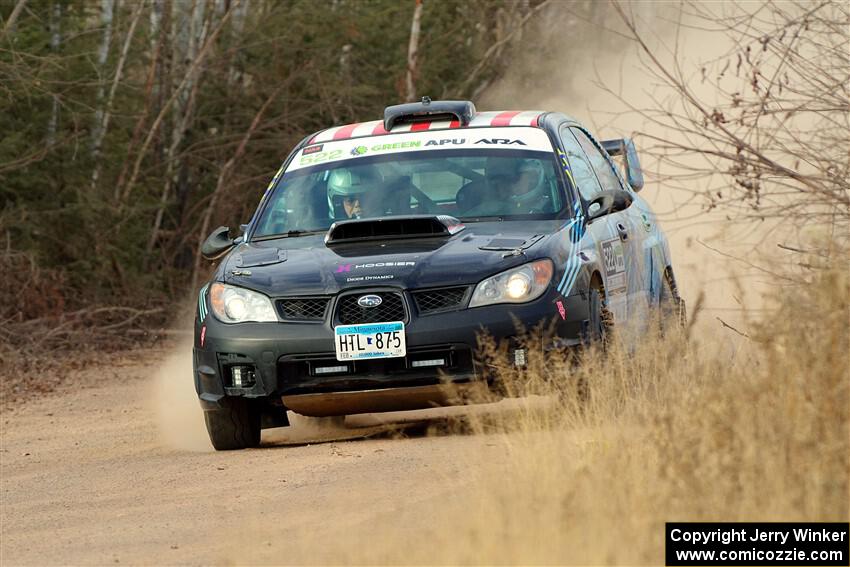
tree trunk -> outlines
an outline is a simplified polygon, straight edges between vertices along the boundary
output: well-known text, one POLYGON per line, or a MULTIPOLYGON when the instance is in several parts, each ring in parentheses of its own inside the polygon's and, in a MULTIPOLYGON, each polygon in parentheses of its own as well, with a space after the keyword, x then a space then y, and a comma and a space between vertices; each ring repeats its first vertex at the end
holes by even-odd
MULTIPOLYGON (((156 132, 159 128, 167 112, 174 103, 176 98, 177 92, 173 93, 160 110, 145 139, 140 150, 136 156, 131 176, 123 192, 124 201, 128 198, 133 188, 138 177, 143 159, 151 143, 156 132)), ((203 47, 195 60, 183 78, 183 82, 187 82, 188 78, 193 76, 198 67, 202 64, 215 41, 226 23, 233 8, 231 4, 231 9, 227 11, 213 32, 207 39, 203 47)), ((238 5, 238 0, 235 0, 233 4, 238 5)))
MULTIPOLYGON (((250 0, 243 0, 243 2, 234 8, 233 19, 230 30, 230 36, 231 48, 238 43, 241 39, 250 0)), ((241 72, 242 50, 235 49, 229 65, 227 79, 228 94, 231 94, 231 88, 241 77, 241 72)))
POLYGON ((112 33, 113 18, 113 14, 115 6, 115 0, 101 0, 101 21, 103 29, 103 33, 101 43, 98 51, 97 64, 100 75, 98 83, 97 98, 97 107, 95 113, 92 134, 91 149, 93 158, 96 160, 103 118, 105 112, 103 107, 105 94, 105 78, 107 74, 107 64, 112 33))
MULTIPOLYGON (((54 0, 49 19, 49 26, 51 38, 50 43, 51 51, 55 54, 58 52, 61 41, 61 29, 62 5, 58 0, 54 0)), ((54 93, 52 96, 52 108, 47 130, 47 146, 54 146, 56 139, 56 132, 58 124, 59 106, 59 95, 54 93)))
POLYGON ((96 188, 102 164, 100 157, 101 146, 109 125, 114 98, 123 73, 123 69, 137 25, 145 4, 140 2, 137 6, 133 15, 130 26, 125 39, 108 96, 96 132, 96 136, 94 142, 93 154, 95 165, 92 175, 91 186, 92 192, 96 188))
POLYGON ((162 21, 165 14, 162 0, 155 0, 151 3, 150 22, 150 43, 151 59, 145 89, 145 101, 143 110, 137 121, 127 149, 127 153, 122 165, 115 187, 113 198, 120 211, 123 205, 122 191, 134 150, 141 137, 145 123, 153 105, 153 101, 158 97, 159 74, 162 68, 162 54, 166 37, 162 30, 162 21))
POLYGON ((406 87, 406 101, 411 102, 417 99, 415 80, 418 73, 417 69, 418 49, 420 33, 420 26, 422 10, 423 5, 422 0, 415 0, 415 7, 412 20, 407 60, 406 87))
POLYGON ((23 10, 28 0, 18 0, 9 17, 6 21, 0 34, 0 37, 4 37, 8 33, 11 31, 14 31, 15 24, 20 14, 23 10))
MULTIPOLYGON (((157 241, 170 194, 177 183, 183 164, 178 162, 178 152, 192 119, 196 92, 196 84, 204 70, 200 68, 195 74, 191 75, 176 88, 177 98, 173 115, 174 121, 171 143, 166 154, 166 168, 163 189, 146 249, 147 254, 151 253, 157 241)), ((178 41, 178 77, 184 66, 188 69, 197 56, 198 46, 202 44, 208 28, 204 15, 206 4, 205 0, 195 0, 191 12, 191 21, 188 31, 184 26, 180 26, 181 18, 175 18, 176 29, 178 41)))

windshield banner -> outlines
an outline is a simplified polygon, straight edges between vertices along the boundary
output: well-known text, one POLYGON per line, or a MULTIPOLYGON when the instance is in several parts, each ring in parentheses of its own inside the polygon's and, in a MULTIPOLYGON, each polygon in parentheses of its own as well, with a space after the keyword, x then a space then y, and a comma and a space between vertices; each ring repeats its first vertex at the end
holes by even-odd
POLYGON ((288 172, 325 163, 369 156, 431 150, 471 148, 526 150, 552 152, 553 148, 545 132, 539 128, 529 127, 507 127, 503 128, 475 128, 412 132, 374 136, 313 144, 300 150, 287 169, 288 172))

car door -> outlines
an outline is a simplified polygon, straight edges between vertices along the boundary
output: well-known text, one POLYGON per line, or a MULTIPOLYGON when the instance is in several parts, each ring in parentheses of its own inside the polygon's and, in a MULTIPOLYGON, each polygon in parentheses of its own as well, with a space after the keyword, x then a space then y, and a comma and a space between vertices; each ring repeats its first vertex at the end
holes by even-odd
MULTIPOLYGON (((587 230, 594 244, 595 252, 601 268, 608 309, 617 325, 625 325, 629 318, 629 283, 632 279, 630 272, 634 267, 627 261, 631 244, 628 240, 630 222, 623 210, 596 219, 588 223, 587 230), (623 237, 618 231, 618 227, 622 228, 623 237)), ((604 188, 588 156, 583 149, 572 129, 565 124, 559 130, 560 139, 570 165, 573 180, 585 204, 593 200, 604 188)))
MULTIPOLYGON (((626 276, 627 314, 630 328, 636 332, 641 332, 647 323, 649 311, 648 290, 652 268, 646 260, 645 248, 647 232, 645 229, 646 215, 642 215, 642 208, 636 205, 638 199, 617 174, 616 166, 607 154, 586 131, 578 127, 572 127, 572 131, 588 158, 604 190, 620 189, 630 192, 635 200, 629 208, 607 216, 606 221, 618 239, 623 250, 626 276)), ((603 258, 611 255, 605 247, 617 246, 615 241, 607 245, 603 244, 603 258)))

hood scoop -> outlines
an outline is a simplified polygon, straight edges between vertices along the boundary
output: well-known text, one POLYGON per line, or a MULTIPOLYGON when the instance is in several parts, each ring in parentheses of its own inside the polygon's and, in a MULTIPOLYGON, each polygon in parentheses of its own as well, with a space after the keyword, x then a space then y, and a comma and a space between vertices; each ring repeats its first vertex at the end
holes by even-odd
POLYGON ((542 239, 544 235, 535 235, 527 239, 517 238, 507 238, 501 237, 493 239, 485 245, 479 247, 480 250, 495 251, 503 251, 524 250, 529 248, 542 239))
POLYGON ((466 227, 456 218, 446 215, 409 215, 405 216, 382 217, 367 219, 355 219, 335 222, 330 228, 325 237, 326 246, 350 242, 379 241, 402 239, 446 237, 454 235, 466 227))
POLYGON ((235 265, 239 268, 246 268, 264 266, 276 264, 286 261, 287 251, 275 248, 257 248, 244 251, 235 258, 235 265))

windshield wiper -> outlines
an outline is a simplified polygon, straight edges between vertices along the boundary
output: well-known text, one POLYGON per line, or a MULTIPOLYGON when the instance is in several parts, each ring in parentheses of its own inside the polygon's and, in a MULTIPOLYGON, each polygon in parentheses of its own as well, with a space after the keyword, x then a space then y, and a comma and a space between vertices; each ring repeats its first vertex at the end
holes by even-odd
POLYGON ((504 215, 490 215, 486 216, 475 216, 460 218, 461 222, 465 223, 486 222, 504 222, 504 215))
POLYGON ((327 232, 323 228, 318 230, 291 230, 287 232, 259 236, 251 239, 253 241, 262 241, 276 239, 280 238, 297 237, 309 235, 321 234, 327 232))

